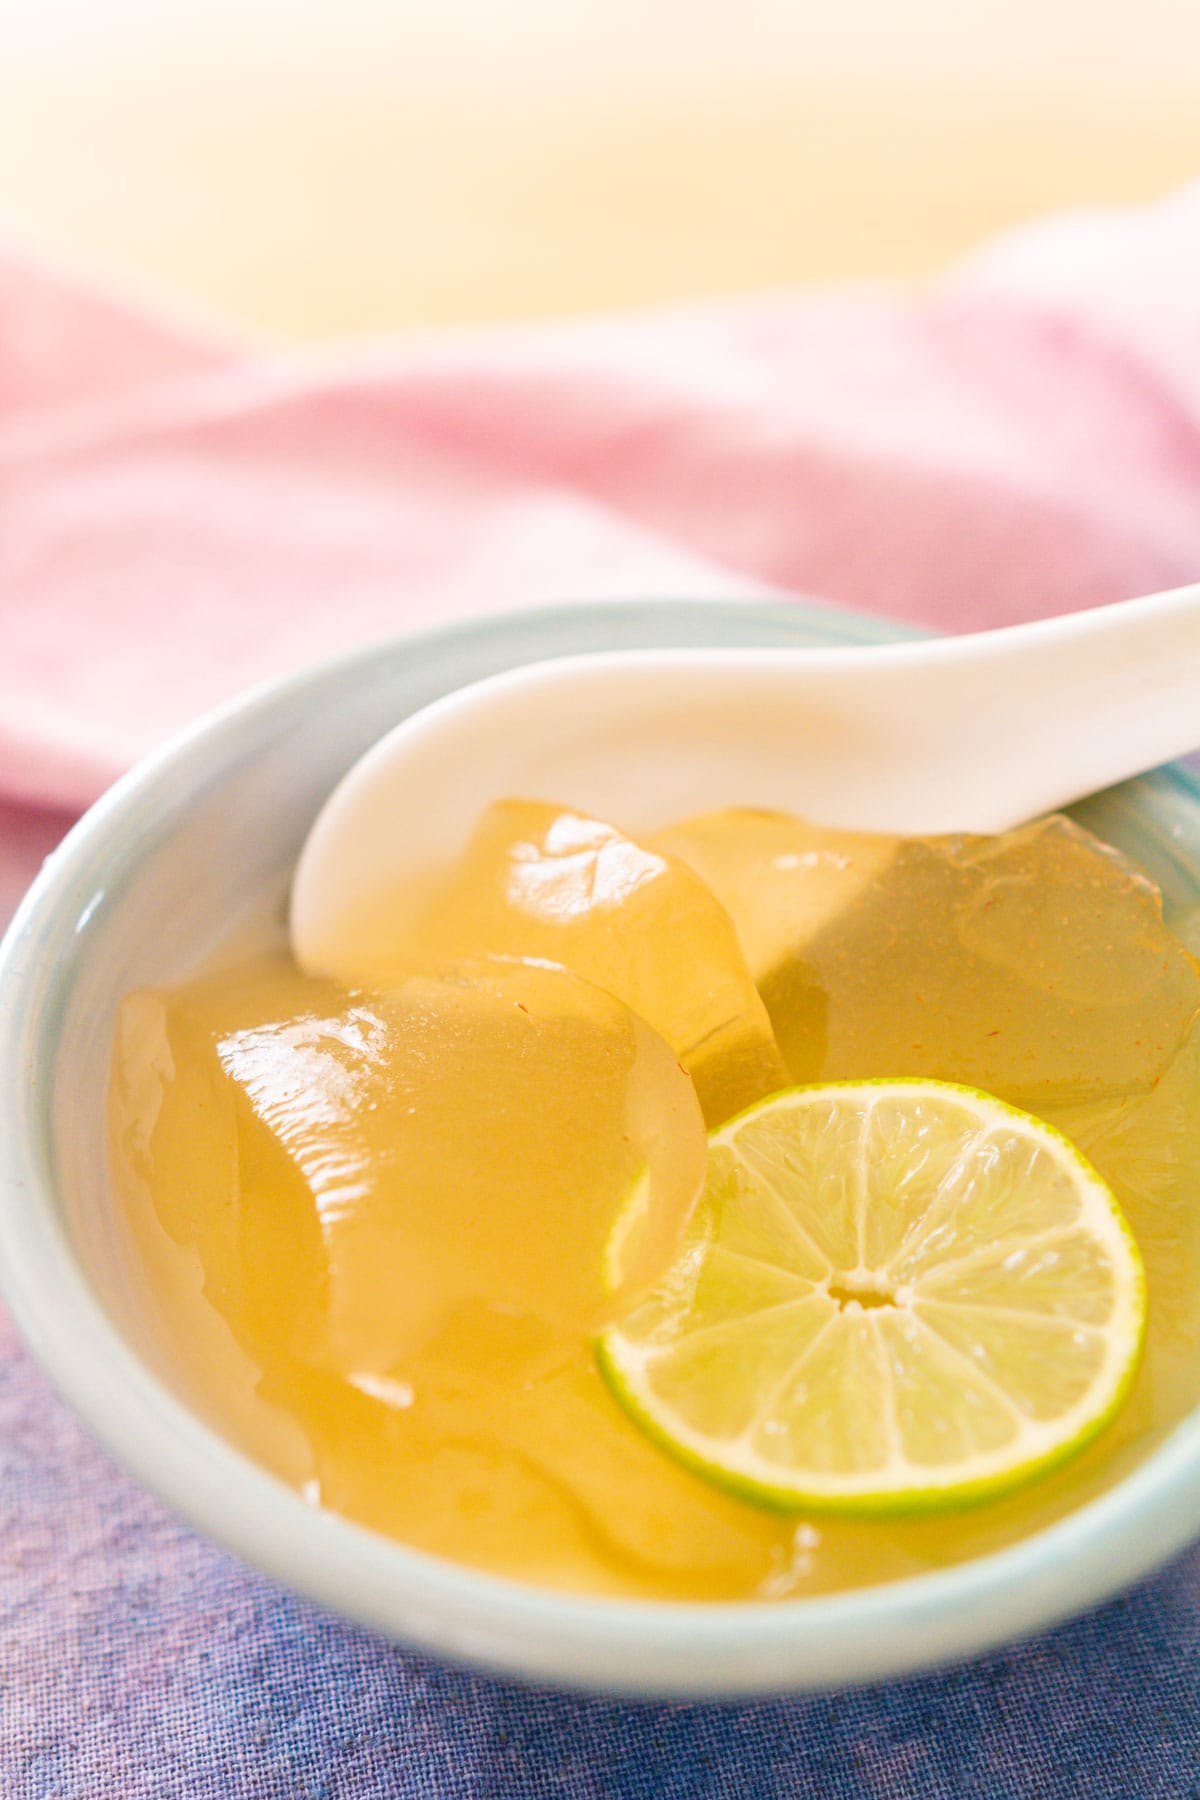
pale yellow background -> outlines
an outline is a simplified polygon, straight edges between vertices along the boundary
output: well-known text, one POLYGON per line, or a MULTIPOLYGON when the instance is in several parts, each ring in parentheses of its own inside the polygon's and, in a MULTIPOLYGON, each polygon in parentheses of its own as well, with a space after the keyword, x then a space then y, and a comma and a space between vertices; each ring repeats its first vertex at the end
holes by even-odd
POLYGON ((754 288, 816 277, 925 273, 1000 225, 1067 204, 1148 199, 1200 170, 1200 0, 1017 0, 977 6, 966 0, 849 0, 824 8, 778 0, 442 0, 11 0, 0 0, 0 217, 39 243, 129 271, 257 329, 310 336, 494 317, 516 317, 754 288))

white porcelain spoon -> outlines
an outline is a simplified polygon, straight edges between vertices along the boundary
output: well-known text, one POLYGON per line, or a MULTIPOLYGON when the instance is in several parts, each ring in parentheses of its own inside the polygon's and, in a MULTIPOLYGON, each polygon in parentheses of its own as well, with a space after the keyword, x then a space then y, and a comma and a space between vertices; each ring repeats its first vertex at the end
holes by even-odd
POLYGON ((733 804, 787 810, 830 825, 911 834, 1002 830, 1200 746, 1200 584, 1084 613, 973 635, 866 647, 666 650, 588 655, 528 665, 461 689, 403 721, 351 769, 319 814, 300 857, 291 902, 292 945, 302 965, 321 967, 355 897, 386 889, 456 853, 487 803, 506 796, 553 800, 622 825, 635 835, 699 811, 733 804))

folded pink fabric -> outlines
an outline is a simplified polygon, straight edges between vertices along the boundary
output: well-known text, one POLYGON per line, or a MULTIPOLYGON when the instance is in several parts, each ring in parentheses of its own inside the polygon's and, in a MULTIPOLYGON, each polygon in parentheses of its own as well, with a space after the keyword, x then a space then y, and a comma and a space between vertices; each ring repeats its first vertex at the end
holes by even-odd
POLYGON ((463 334, 342 354, 272 355, 205 340, 9 257, 0 267, 0 904, 11 901, 63 823, 147 746, 240 686, 349 644, 458 615, 578 597, 809 594, 958 631, 1101 603, 1200 576, 1200 186, 1143 212, 1062 218, 1009 236, 920 294, 854 290, 785 295, 581 323, 463 334))

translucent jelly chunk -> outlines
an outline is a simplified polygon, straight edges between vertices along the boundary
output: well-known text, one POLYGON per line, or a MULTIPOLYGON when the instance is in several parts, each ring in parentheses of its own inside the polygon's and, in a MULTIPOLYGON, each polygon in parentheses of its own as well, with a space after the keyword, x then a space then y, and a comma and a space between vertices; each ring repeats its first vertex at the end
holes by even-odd
POLYGON ((667 1047, 618 1001, 557 969, 478 968, 452 980, 410 979, 391 993, 348 992, 270 956, 171 990, 131 994, 119 1017, 110 1094, 117 1188, 174 1378, 219 1428, 312 1500, 434 1553, 524 1579, 606 1594, 720 1598, 791 1585, 794 1528, 745 1508, 670 1463, 629 1425, 598 1378, 588 1342, 598 1321, 662 1270, 702 1179, 706 1143, 694 1091, 667 1047))
POLYGON ((437 1333, 463 1304, 476 1303, 583 1333, 655 1274, 669 1256, 702 1179, 706 1144, 694 1092, 665 1043, 612 997, 562 971, 499 965, 445 979, 414 977, 386 993, 343 992, 276 968, 269 981, 244 969, 170 992, 133 995, 120 1021, 114 1095, 117 1154, 155 1193, 159 1217, 173 1235, 205 1240, 207 1281, 313 1367, 342 1374, 387 1373, 437 1333))
POLYGON ((793 1081, 921 1075, 957 1081, 1030 1108, 1143 1092, 1161 1078, 1200 1008, 1198 966, 1163 923, 1160 893, 1138 868, 1064 817, 1051 817, 1003 835, 903 840, 824 831, 780 815, 727 811, 684 824, 660 840, 692 862, 734 917, 793 1081))
POLYGON ((839 915, 876 880, 895 857, 902 840, 892 836, 845 831, 817 825, 784 813, 730 807, 690 818, 653 835, 651 847, 682 860, 698 873, 733 919, 753 977, 759 982, 839 915))
POLYGON ((640 846, 609 824, 540 801, 505 800, 487 809, 457 866, 418 902, 413 895, 366 896, 330 974, 344 980, 385 982, 417 956, 436 964, 482 954, 541 959, 563 965, 620 998, 666 1039, 694 1079, 708 1123, 717 1123, 787 1081, 765 1009, 752 979, 726 911, 692 870, 673 856, 640 846))

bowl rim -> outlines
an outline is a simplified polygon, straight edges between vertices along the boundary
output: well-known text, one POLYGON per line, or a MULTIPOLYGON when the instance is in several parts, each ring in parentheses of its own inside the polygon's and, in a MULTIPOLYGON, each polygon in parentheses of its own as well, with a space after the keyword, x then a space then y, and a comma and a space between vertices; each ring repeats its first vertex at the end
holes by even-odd
MULTIPOLYGON (((871 642, 902 633, 896 623, 804 602, 661 601, 580 603, 490 615, 368 644, 255 687, 185 728, 123 776, 75 825, 32 883, 0 947, 0 1291, 21 1333, 62 1397, 119 1462, 202 1533, 295 1592, 415 1648, 556 1686, 645 1696, 732 1697, 831 1687, 927 1668, 988 1649, 1097 1604, 1148 1573, 1200 1533, 1200 1406, 1112 1488, 1017 1543, 950 1567, 834 1594, 775 1601, 687 1601, 596 1598, 539 1588, 430 1556, 311 1505, 200 1421, 132 1350, 88 1279, 67 1228, 52 1166, 49 1069, 62 997, 54 990, 55 941, 84 928, 101 869, 150 817, 169 818, 187 806, 210 761, 260 729, 266 716, 290 716, 341 682, 378 679, 381 663, 474 645, 651 626, 763 633, 777 640, 871 642)), ((1170 785, 1200 807, 1200 783, 1180 764, 1142 778, 1170 785)))

